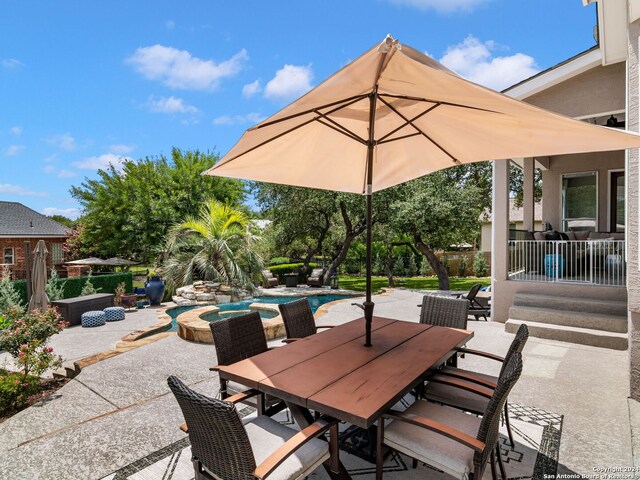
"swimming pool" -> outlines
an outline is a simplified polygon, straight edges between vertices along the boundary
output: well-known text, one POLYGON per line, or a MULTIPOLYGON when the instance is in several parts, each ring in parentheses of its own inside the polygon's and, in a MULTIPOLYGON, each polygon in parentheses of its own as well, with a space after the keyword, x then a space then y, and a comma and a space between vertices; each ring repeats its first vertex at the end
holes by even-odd
MULTIPOLYGON (((256 303, 281 304, 286 303, 303 298, 307 298, 311 307, 312 312, 315 313, 320 306, 330 302, 357 297, 353 295, 346 295, 328 294, 326 295, 315 295, 303 297, 297 297, 283 296, 281 297, 273 296, 258 297, 243 301, 216 305, 221 312, 238 311, 237 313, 227 314, 221 314, 212 312, 201 316, 202 320, 213 322, 222 319, 245 314, 251 304, 256 303)), ((176 318, 181 314, 194 308, 199 308, 203 305, 177 307, 167 310, 167 314, 172 318, 172 323, 169 331, 177 331, 177 325, 176 318)), ((262 319, 268 319, 276 317, 279 313, 263 310, 258 310, 262 319)))

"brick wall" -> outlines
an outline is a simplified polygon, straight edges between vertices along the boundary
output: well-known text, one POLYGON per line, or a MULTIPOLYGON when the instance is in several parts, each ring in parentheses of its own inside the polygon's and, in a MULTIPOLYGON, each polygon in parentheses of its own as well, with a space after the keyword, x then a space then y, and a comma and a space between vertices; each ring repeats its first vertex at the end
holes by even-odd
MULTIPOLYGON (((29 240, 31 251, 35 249, 36 245, 40 238, 35 237, 30 239, 20 238, 0 238, 0 269, 4 268, 4 248, 13 248, 14 256, 14 264, 8 265, 12 275, 12 279, 20 279, 24 278, 25 266, 25 259, 24 242, 29 240)), ((63 238, 54 238, 52 239, 43 239, 49 252, 47 256, 47 269, 51 268, 51 253, 53 248, 52 245, 57 244, 61 245, 65 242, 63 238)))

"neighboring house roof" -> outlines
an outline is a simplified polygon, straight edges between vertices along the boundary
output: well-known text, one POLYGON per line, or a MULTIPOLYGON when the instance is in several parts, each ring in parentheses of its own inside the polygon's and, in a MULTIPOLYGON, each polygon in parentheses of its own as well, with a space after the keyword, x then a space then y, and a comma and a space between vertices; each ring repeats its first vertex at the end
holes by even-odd
POLYGON ((0 201, 0 237, 65 237, 69 235, 69 228, 17 202, 12 202, 0 201))
MULTIPOLYGON (((522 222, 523 220, 523 207, 518 207, 520 208, 515 207, 515 199, 510 197, 509 223, 522 222)), ((486 208, 481 214, 479 219, 483 223, 492 223, 492 217, 490 209, 486 208)), ((534 221, 542 221, 542 207, 541 203, 534 203, 534 221)))

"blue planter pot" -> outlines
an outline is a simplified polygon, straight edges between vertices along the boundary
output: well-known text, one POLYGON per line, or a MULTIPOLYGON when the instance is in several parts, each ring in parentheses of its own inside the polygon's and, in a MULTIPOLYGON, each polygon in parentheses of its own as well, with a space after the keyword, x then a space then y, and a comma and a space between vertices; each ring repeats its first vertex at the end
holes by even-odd
POLYGON ((161 277, 157 276, 152 276, 145 284, 145 291, 151 305, 160 305, 163 298, 165 288, 165 284, 161 277))

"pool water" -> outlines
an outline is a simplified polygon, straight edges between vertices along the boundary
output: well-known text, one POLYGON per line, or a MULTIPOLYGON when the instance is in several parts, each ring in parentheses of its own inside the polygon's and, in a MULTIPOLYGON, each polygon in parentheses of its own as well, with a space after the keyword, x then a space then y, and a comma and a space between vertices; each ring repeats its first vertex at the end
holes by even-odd
MULTIPOLYGON (((240 310, 249 310, 249 305, 255 303, 284 304, 304 297, 282 297, 258 297, 248 300, 243 301, 217 305, 221 312, 240 310)), ((356 297, 351 295, 321 295, 307 296, 312 312, 315 313, 319 307, 329 302, 356 297)), ((177 331, 177 325, 176 318, 181 314, 194 308, 201 308, 203 305, 177 307, 169 310, 166 313, 173 319, 170 331, 177 331)), ((245 314, 247 312, 239 312, 232 314, 226 314, 212 313, 203 315, 202 319, 211 322, 226 318, 245 314)), ((280 313, 262 310, 257 310, 263 320, 273 318, 279 315, 280 313)))

